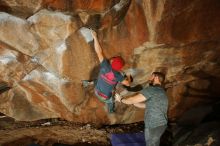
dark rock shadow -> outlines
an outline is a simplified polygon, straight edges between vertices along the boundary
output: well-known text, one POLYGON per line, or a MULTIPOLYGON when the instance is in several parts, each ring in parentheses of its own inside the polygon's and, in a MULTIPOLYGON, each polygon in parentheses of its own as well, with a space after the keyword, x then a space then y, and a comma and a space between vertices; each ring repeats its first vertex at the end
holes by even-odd
POLYGON ((9 90, 10 89, 12 88, 5 82, 0 82, 0 94, 1 94, 9 90))
POLYGON ((96 80, 98 77, 99 72, 100 68, 100 66, 98 65, 94 67, 90 73, 89 81, 90 80, 96 80))

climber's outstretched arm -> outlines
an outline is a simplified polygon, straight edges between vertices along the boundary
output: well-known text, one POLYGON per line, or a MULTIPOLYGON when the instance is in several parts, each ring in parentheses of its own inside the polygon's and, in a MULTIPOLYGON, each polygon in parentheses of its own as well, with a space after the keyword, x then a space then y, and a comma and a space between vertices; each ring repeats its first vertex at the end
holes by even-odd
POLYGON ((100 62, 101 63, 103 61, 104 57, 104 55, 101 47, 97 37, 97 33, 93 30, 91 30, 91 33, 94 39, 94 47, 97 55, 100 62))

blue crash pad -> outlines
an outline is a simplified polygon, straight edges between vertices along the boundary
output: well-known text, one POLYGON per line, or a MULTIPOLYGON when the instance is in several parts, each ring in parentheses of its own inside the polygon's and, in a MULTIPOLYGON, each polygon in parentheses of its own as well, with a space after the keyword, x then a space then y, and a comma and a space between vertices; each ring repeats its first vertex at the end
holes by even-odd
POLYGON ((111 142, 112 146, 146 146, 144 135, 144 133, 142 132, 138 133, 134 133, 118 134, 112 134, 111 137, 111 142))

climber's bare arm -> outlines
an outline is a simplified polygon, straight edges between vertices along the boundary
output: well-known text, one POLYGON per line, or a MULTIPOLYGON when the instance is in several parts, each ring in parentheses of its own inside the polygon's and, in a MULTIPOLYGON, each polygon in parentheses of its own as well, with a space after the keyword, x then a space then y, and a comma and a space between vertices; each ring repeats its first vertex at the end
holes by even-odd
POLYGON ((104 57, 104 55, 101 47, 97 37, 97 33, 93 30, 91 30, 91 33, 94 39, 94 45, 95 51, 97 55, 100 62, 101 63, 103 61, 104 57))

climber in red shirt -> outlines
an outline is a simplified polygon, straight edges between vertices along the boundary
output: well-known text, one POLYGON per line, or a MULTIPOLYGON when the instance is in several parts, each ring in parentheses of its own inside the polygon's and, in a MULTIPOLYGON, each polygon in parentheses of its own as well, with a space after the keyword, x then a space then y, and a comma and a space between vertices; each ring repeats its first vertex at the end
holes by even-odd
POLYGON ((122 84, 126 86, 129 86, 130 84, 130 76, 123 75, 121 72, 123 67, 125 63, 121 56, 118 56, 110 58, 109 60, 105 58, 97 37, 97 33, 95 31, 91 30, 91 33, 93 37, 94 41, 94 45, 95 51, 97 55, 100 62, 100 69, 99 73, 98 78, 95 82, 96 83, 92 82, 92 83, 85 80, 83 82, 84 87, 88 85, 89 84, 95 84, 95 94, 99 100, 107 104, 108 109, 109 113, 113 113, 114 111, 114 99, 115 89, 116 85, 120 82, 122 84))

